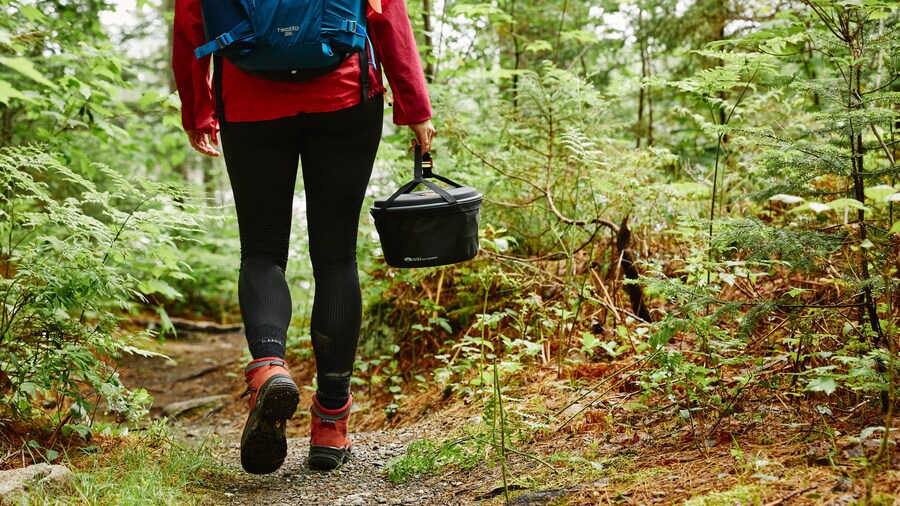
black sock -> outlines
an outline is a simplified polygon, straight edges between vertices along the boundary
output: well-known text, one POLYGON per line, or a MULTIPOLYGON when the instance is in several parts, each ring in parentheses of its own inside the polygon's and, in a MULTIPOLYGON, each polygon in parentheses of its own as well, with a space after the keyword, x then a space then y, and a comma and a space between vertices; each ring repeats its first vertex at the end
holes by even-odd
POLYGON ((246 334, 250 353, 254 360, 261 358, 272 357, 285 358, 286 350, 286 340, 283 330, 277 327, 269 325, 261 325, 248 330, 246 334))
POLYGON ((323 408, 331 410, 335 410, 343 408, 347 403, 350 397, 350 376, 344 377, 324 376, 320 374, 317 377, 317 386, 316 399, 323 408))

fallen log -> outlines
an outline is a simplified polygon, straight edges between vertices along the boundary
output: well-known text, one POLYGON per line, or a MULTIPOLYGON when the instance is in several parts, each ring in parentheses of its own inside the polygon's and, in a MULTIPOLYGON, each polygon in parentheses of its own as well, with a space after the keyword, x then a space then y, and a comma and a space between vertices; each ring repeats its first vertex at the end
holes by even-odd
MULTIPOLYGON (((193 320, 181 318, 170 318, 171 323, 175 329, 188 332, 209 333, 215 334, 239 332, 243 330, 243 324, 219 324, 211 321, 193 320)), ((163 327, 162 321, 158 319, 146 318, 136 318, 131 321, 139 326, 148 327, 163 327)))

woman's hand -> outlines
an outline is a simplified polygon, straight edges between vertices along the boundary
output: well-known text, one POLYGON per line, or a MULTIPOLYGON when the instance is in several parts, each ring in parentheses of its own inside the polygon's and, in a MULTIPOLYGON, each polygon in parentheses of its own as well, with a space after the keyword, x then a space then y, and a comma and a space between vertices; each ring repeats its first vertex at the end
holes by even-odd
POLYGON ((204 155, 214 157, 219 157, 220 153, 212 145, 218 146, 218 140, 215 131, 211 134, 207 134, 201 131, 187 131, 186 133, 189 139, 191 145, 195 150, 204 155))
POLYGON ((432 145, 432 141, 436 133, 436 131, 430 119, 423 122, 409 125, 409 127, 415 136, 411 150, 413 150, 415 145, 417 144, 421 145, 423 154, 430 152, 432 145))

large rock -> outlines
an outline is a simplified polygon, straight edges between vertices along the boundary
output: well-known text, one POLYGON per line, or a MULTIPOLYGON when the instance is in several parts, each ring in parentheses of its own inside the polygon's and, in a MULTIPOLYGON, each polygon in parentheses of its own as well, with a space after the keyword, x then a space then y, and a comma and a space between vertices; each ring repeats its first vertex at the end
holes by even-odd
POLYGON ((0 471, 0 505, 12 504, 16 501, 24 500, 29 490, 36 486, 47 487, 58 490, 65 489, 70 486, 74 476, 66 466, 41 463, 24 468, 5 471, 0 471))

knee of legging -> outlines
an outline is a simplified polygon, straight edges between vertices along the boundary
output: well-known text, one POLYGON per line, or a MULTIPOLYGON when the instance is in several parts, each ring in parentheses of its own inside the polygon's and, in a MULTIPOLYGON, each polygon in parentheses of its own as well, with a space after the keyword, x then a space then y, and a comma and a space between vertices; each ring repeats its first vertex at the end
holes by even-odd
POLYGON ((242 273, 266 271, 276 266, 283 274, 286 268, 287 258, 286 254, 283 255, 271 252, 249 251, 242 249, 241 254, 241 262, 240 269, 242 273))
POLYGON ((286 268, 288 256, 288 244, 279 242, 269 241, 260 241, 249 243, 242 241, 241 252, 241 261, 242 269, 244 265, 253 264, 276 264, 283 272, 286 268))
POLYGON ((314 273, 319 273, 338 272, 346 270, 356 270, 357 266, 355 249, 351 251, 339 253, 329 252, 321 252, 310 249, 310 259, 314 273))

